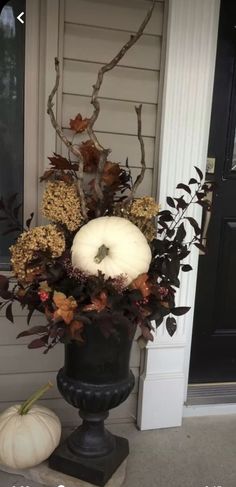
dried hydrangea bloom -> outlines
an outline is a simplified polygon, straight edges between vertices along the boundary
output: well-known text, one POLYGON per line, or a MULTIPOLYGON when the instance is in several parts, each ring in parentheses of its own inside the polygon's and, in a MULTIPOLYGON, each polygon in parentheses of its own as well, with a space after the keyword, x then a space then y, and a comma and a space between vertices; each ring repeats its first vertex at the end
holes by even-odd
POLYGON ((141 218, 150 219, 151 219, 156 216, 159 210, 159 206, 154 199, 155 198, 145 196, 140 198, 135 199, 131 205, 130 210, 130 214, 133 216, 141 218))
POLYGON ((80 200, 78 196, 77 189, 75 184, 68 184, 63 181, 56 181, 54 182, 48 182, 43 196, 42 208, 42 212, 44 216, 53 222, 57 222, 65 225, 71 231, 75 231, 80 226, 82 219, 80 200))
POLYGON ((36 227, 26 232, 24 232, 20 235, 15 244, 10 247, 11 255, 11 263, 16 277, 21 281, 30 281, 35 274, 40 271, 40 266, 38 265, 34 267, 32 264, 34 259, 37 258, 37 252, 49 252, 54 259, 60 257, 65 250, 65 238, 62 232, 59 231, 55 225, 49 224, 50 225, 36 227))
POLYGON ((149 242, 153 240, 156 236, 157 234, 157 230, 155 222, 138 217, 131 216, 129 219, 133 223, 139 228, 149 242))
POLYGON ((133 203, 129 203, 124 206, 118 204, 114 209, 114 215, 122 217, 127 219, 137 226, 142 232, 146 238, 149 242, 153 240, 156 236, 157 232, 156 223, 154 218, 157 214, 159 210, 159 205, 157 205, 154 199, 150 197, 144 197, 142 198, 136 199, 133 203))

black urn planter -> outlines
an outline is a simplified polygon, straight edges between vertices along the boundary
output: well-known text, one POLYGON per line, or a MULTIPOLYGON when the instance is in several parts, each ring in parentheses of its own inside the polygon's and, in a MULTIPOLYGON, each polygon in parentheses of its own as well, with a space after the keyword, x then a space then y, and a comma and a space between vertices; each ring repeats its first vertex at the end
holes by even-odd
POLYGON ((66 441, 57 448, 49 459, 49 466, 56 470, 103 487, 129 453, 129 447, 128 440, 111 434, 104 426, 104 420, 109 416, 109 410, 118 406, 127 399, 134 386, 134 377, 129 367, 130 353, 135 329, 133 325, 132 337, 126 328, 121 327, 118 334, 105 337, 98 325, 90 324, 85 327, 85 344, 74 341, 65 345, 65 365, 59 372, 57 378, 58 389, 68 403, 79 409, 79 414, 84 422, 69 437, 66 441))

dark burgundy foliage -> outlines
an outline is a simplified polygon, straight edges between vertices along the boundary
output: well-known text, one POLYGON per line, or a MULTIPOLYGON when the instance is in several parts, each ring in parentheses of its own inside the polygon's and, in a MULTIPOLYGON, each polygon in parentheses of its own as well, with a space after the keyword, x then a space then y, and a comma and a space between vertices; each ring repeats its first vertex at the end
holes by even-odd
POLYGON ((166 327, 168 332, 170 336, 173 336, 176 330, 177 326, 176 321, 174 317, 167 317, 166 322, 166 327))

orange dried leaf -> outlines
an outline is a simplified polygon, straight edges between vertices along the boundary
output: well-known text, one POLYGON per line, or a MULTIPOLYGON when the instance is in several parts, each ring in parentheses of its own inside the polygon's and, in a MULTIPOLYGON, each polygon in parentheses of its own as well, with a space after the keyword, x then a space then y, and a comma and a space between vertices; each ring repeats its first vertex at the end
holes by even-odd
POLYGON ((108 300, 106 292, 102 291, 99 295, 98 297, 90 299, 92 300, 91 304, 87 305, 83 308, 85 312, 86 311, 96 311, 100 312, 101 311, 105 308, 107 307, 107 302, 108 300))
POLYGON ((152 285, 149 281, 148 283, 148 277, 149 277, 147 273, 142 273, 144 274, 140 274, 136 279, 132 281, 131 286, 134 289, 138 289, 141 293, 143 297, 144 298, 148 297, 151 293, 152 285))
POLYGON ((70 128, 76 132, 77 133, 81 133, 86 130, 90 121, 90 119, 86 118, 83 119, 81 114, 79 113, 74 119, 70 119, 70 128))
POLYGON ((61 292, 57 292, 55 291, 54 293, 53 300, 57 307, 60 308, 64 303, 66 299, 66 295, 65 294, 61 292))
POLYGON ((67 298, 65 294, 60 292, 54 292, 53 300, 57 308, 53 315, 54 320, 61 319, 63 319, 65 323, 69 325, 73 319, 74 317, 74 311, 77 307, 77 304, 74 298, 71 296, 67 298))
POLYGON ((105 164, 103 172, 102 179, 103 183, 108 186, 112 186, 116 184, 116 185, 120 183, 120 179, 121 169, 118 163, 114 163, 109 161, 108 160, 105 164))
POLYGON ((91 140, 87 140, 87 141, 81 143, 79 147, 84 161, 84 172, 91 173, 97 172, 96 171, 98 166, 100 155, 100 153, 91 140))

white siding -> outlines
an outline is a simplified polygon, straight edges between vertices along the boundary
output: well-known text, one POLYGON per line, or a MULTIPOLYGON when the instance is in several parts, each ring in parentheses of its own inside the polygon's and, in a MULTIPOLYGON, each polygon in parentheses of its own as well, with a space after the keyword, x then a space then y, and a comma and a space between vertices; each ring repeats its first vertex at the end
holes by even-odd
MULTIPOLYGON (((147 163, 148 168, 142 186, 138 189, 138 194, 150 194, 155 191, 156 183, 153 179, 153 172, 159 87, 160 67, 163 26, 164 2, 156 2, 153 16, 142 37, 124 57, 116 68, 106 74, 100 92, 101 112, 96 124, 95 129, 98 136, 104 144, 112 149, 111 160, 118 161, 124 164, 127 157, 134 177, 139 173, 136 168, 140 167, 140 149, 137 137, 137 121, 134 106, 143 103, 142 121, 147 163)), ((61 119, 63 127, 68 135, 69 120, 79 112, 88 118, 92 110, 90 102, 92 86, 96 80, 97 73, 101 65, 109 61, 120 49, 128 39, 130 34, 136 31, 144 18, 150 3, 146 0, 119 0, 115 2, 110 0, 65 0, 64 23, 64 35, 61 47, 63 62, 62 107, 61 119)), ((66 155, 66 149, 62 148, 63 154, 66 155)))
MULTIPOLYGON (((111 160, 124 164, 127 157, 135 179, 140 167, 140 149, 137 137, 137 122, 134 105, 143 103, 143 131, 146 153, 147 170, 143 184, 140 188, 139 194, 150 194, 156 189, 153 180, 153 171, 156 136, 156 125, 158 102, 164 2, 156 2, 154 14, 142 38, 114 70, 106 74, 100 94, 101 106, 101 113, 94 130, 103 144, 112 149, 111 160)), ((130 33, 136 31, 144 17, 151 1, 145 0, 65 0, 65 7, 61 14, 59 41, 59 58, 63 67, 61 96, 58 101, 59 111, 58 115, 66 134, 70 137, 69 120, 79 113, 88 117, 91 112, 90 96, 92 87, 101 64, 109 61, 128 39, 130 33)), ((25 313, 17 307, 14 326, 3 317, 0 317, 0 409, 4 409, 10 404, 24 400, 36 388, 51 379, 56 384, 56 373, 63 363, 63 346, 58 346, 46 355, 40 350, 30 350, 26 348, 27 338, 16 340, 16 335, 27 327, 25 313)), ((140 351, 135 339, 131 356, 131 366, 136 378, 135 389, 125 403, 110 412, 109 422, 121 422, 134 421, 136 416, 138 381, 140 362, 140 351)), ((55 410, 65 424, 77 423, 79 414, 61 398, 55 386, 41 402, 55 410)), ((45 323, 43 316, 33 316, 32 325, 45 323)), ((58 146, 66 156, 66 148, 58 146)), ((85 139, 83 134, 80 140, 85 139)), ((74 142, 79 141, 77 136, 74 142)))

